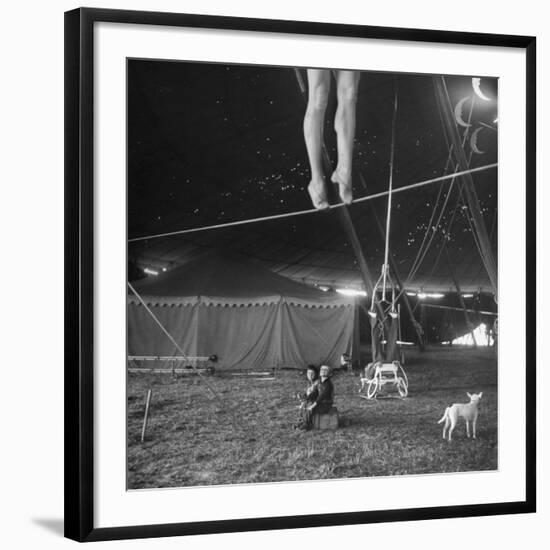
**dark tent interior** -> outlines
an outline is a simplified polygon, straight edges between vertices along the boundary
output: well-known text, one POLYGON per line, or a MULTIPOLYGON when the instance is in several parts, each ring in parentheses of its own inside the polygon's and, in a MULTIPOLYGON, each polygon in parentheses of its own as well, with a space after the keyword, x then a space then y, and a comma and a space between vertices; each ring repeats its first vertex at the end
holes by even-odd
MULTIPOLYGON (((348 236, 334 210, 157 238, 160 234, 311 209, 307 190, 310 176, 302 129, 305 105, 294 68, 128 60, 128 273, 130 282, 147 276, 144 270, 160 275, 215 249, 245 257, 282 276, 304 284, 321 286, 331 293, 337 288, 364 289, 359 262, 348 236)), ((487 252, 476 233, 474 218, 459 176, 393 195, 389 245, 394 274, 400 281, 429 342, 443 342, 468 332, 463 308, 469 309, 472 323, 491 323, 497 310, 495 291, 483 259, 487 252)), ((354 198, 388 191, 394 98, 397 90, 398 106, 395 131, 394 189, 435 178, 456 171, 441 106, 438 102, 432 75, 363 72, 360 80, 354 158, 354 198)), ((472 76, 446 76, 444 81, 460 137, 467 130, 463 148, 471 169, 497 163, 497 80, 481 78, 483 100, 472 87, 472 76)), ((351 206, 347 208, 371 273, 378 277, 384 260, 387 195, 351 206)), ((498 216, 497 172, 495 168, 471 173, 491 251, 496 261, 498 216)), ((326 116, 325 141, 333 163, 336 156, 336 144, 332 121, 336 104, 333 88, 326 116)), ((414 330, 406 315, 402 315, 403 339, 414 341, 414 330)), ((368 327, 364 309, 360 310, 360 326, 368 327)), ((370 297, 363 301, 368 308, 370 297)))

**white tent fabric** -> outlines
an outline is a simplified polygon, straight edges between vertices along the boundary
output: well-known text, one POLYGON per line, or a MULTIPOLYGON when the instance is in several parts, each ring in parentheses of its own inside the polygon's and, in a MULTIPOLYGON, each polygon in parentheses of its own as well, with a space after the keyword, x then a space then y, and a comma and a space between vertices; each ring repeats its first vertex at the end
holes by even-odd
MULTIPOLYGON (((282 277, 249 260, 212 253, 155 277, 140 281, 134 284, 136 290, 154 314, 187 354, 193 356, 217 354, 220 369, 303 368, 309 364, 326 364, 337 366, 342 353, 351 352, 355 312, 353 299, 321 291, 282 277)), ((171 356, 180 354, 170 340, 158 327, 147 310, 134 295, 128 295, 128 352, 130 356, 148 355, 171 356)))

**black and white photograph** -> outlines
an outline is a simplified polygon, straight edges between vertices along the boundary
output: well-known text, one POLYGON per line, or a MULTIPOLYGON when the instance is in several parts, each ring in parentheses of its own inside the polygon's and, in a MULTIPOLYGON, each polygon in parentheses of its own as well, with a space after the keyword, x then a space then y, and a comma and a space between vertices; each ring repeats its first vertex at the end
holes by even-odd
POLYGON ((472 74, 414 74, 322 68, 250 65, 131 58, 127 60, 127 286, 126 464, 128 490, 495 471, 499 469, 498 374, 499 125, 498 78, 472 74))
POLYGON ((55 4, 33 1, 8 4, 3 31, 2 127, 4 131, 2 235, 3 329, 2 446, 3 548, 61 550, 82 542, 101 542, 101 550, 148 545, 158 548, 266 550, 357 547, 417 550, 514 549, 548 536, 550 485, 543 471, 550 455, 544 360, 550 292, 545 287, 545 242, 550 243, 550 192, 544 192, 550 118, 547 107, 550 28, 541 2, 526 0, 520 5, 465 0, 451 7, 436 0, 377 2, 173 0, 95 0, 89 8, 67 0, 55 4))

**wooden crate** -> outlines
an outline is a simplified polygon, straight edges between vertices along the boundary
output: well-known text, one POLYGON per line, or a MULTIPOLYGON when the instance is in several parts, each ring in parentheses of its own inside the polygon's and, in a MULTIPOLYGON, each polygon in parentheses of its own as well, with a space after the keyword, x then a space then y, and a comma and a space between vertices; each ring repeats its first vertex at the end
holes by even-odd
POLYGON ((318 430, 336 430, 339 426, 339 419, 338 412, 337 408, 333 406, 328 413, 318 414, 313 414, 313 429, 318 430))

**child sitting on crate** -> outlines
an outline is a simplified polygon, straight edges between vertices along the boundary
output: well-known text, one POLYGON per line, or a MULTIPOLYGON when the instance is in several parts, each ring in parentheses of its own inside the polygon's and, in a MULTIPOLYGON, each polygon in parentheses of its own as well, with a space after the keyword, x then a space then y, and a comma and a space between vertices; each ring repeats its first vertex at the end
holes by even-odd
POLYGON ((330 367, 324 365, 320 368, 319 379, 310 384, 306 390, 306 394, 300 408, 303 412, 302 421, 296 427, 300 429, 308 430, 312 428, 314 414, 323 414, 329 412, 333 404, 334 392, 334 387, 331 380, 332 370, 330 367))
POLYGON ((308 365, 306 372, 306 376, 308 384, 304 392, 298 392, 297 397, 301 402, 300 409, 304 408, 316 398, 317 388, 317 384, 319 375, 317 367, 313 365, 308 365))
POLYGON ((319 373, 317 367, 314 365, 308 365, 306 372, 307 384, 305 391, 297 393, 297 397, 300 401, 300 416, 298 422, 294 427, 296 429, 307 429, 307 409, 315 400, 318 394, 317 385, 319 378, 319 373))

